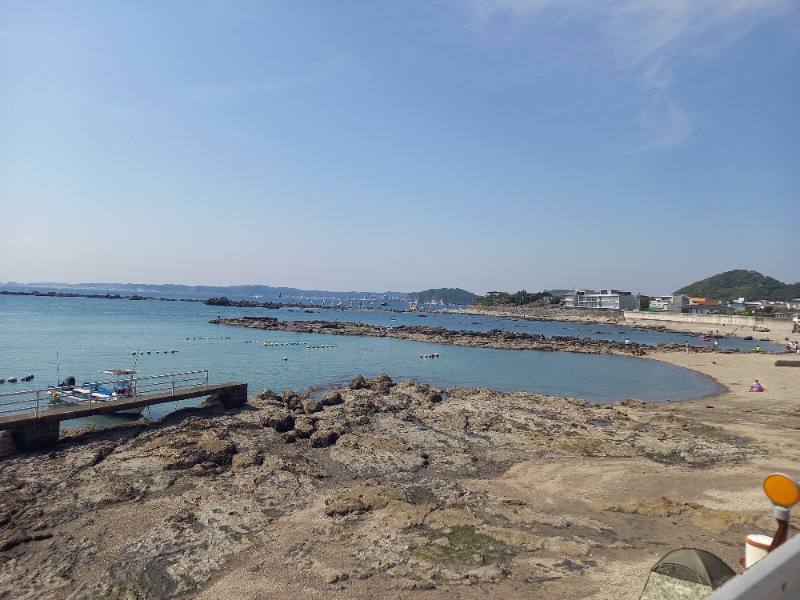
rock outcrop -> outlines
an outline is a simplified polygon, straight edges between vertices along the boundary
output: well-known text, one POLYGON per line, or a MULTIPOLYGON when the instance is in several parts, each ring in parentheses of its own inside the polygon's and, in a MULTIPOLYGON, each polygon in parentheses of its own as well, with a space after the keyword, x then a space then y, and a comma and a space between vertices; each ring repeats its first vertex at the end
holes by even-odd
POLYGON ((487 332, 462 330, 458 331, 440 327, 418 326, 379 327, 361 323, 324 321, 320 320, 298 321, 280 321, 276 318, 244 316, 235 318, 216 319, 211 322, 225 325, 266 330, 336 335, 375 337, 387 337, 440 344, 518 350, 562 351, 582 353, 610 353, 643 356, 653 348, 644 344, 632 343, 627 344, 608 340, 562 336, 547 337, 539 334, 531 334, 507 331, 498 329, 487 332))
MULTIPOLYGON (((264 391, 251 396, 246 407, 225 413, 208 409, 185 409, 155 422, 106 429, 66 430, 55 450, 7 455, 0 464, 0 549, 4 566, 0 574, 0 598, 161 598, 308 597, 335 596, 361 598, 400 597, 409 590, 428 589, 426 598, 451 598, 453 587, 471 588, 481 597, 533 597, 549 583, 600 570, 605 561, 634 559, 651 520, 711 517, 715 511, 672 499, 631 498, 630 502, 600 500, 592 480, 570 490, 570 503, 547 494, 545 470, 600 459, 611 467, 701 469, 717 463, 732 463, 761 452, 744 441, 632 400, 610 407, 531 394, 456 388, 445 390, 407 381, 396 383, 385 375, 371 380, 357 375, 347 387, 323 392, 264 391)), ((741 523, 752 523, 758 515, 740 513, 714 534, 721 552, 742 538, 741 523)))

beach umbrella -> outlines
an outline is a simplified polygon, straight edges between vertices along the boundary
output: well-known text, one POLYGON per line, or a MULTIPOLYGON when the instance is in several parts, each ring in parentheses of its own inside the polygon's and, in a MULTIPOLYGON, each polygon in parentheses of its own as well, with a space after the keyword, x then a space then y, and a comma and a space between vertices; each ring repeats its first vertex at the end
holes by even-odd
POLYGON ((704 550, 689 548, 684 548, 672 551, 663 557, 651 568, 647 582, 639 600, 692 600, 704 598, 735 575, 734 571, 718 557, 704 550))

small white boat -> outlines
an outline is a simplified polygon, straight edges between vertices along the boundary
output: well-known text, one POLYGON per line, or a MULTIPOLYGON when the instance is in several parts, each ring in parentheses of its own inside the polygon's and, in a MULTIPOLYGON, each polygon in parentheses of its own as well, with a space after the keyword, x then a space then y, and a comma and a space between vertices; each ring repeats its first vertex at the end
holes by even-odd
MULTIPOLYGON (((85 382, 79 386, 74 385, 74 378, 70 377, 58 388, 54 388, 50 393, 52 400, 56 403, 69 405, 92 404, 136 397, 136 384, 134 376, 138 371, 131 369, 108 369, 100 373, 112 376, 112 380, 101 382, 85 382)), ((115 411, 121 414, 141 414, 143 407, 115 411)))

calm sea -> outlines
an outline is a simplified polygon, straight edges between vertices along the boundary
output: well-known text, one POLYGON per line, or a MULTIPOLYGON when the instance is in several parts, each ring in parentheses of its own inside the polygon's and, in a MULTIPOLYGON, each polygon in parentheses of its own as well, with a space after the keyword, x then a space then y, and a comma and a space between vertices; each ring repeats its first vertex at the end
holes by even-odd
MULTIPOLYGON (((438 386, 486 387, 504 391, 519 390, 607 403, 631 397, 653 402, 695 398, 720 392, 722 388, 713 380, 688 370, 652 361, 618 356, 465 348, 384 338, 368 338, 260 331, 209 324, 216 316, 265 315, 285 320, 317 319, 361 322, 388 327, 406 324, 438 326, 456 330, 512 330, 520 332, 634 341, 653 345, 663 342, 702 344, 696 336, 605 326, 552 322, 531 322, 471 315, 395 312, 383 309, 330 310, 317 307, 269 309, 214 307, 195 302, 147 300, 121 300, 0 295, 0 377, 36 375, 31 383, 2 384, 0 391, 48 387, 71 375, 80 381, 103 379, 99 372, 107 368, 137 368, 143 376, 208 368, 212 384, 238 380, 248 383, 250 393, 263 389, 303 391, 312 386, 343 385, 358 373, 371 378, 385 372, 395 380, 410 379, 438 386), (419 357, 439 352, 439 358, 419 357)), ((721 348, 751 348, 758 343, 728 338, 720 340, 721 348)), ((176 408, 168 404, 150 408, 152 418, 176 408)), ((765 350, 779 347, 761 343, 765 350)))

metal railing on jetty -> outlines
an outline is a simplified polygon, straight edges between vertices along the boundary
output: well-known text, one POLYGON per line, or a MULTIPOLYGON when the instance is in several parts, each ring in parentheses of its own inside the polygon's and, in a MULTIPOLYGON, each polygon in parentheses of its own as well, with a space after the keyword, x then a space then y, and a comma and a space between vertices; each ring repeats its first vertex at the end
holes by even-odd
MULTIPOLYGON (((71 389, 67 387, 50 387, 42 389, 28 390, 0 393, 0 418, 25 413, 32 413, 36 418, 51 409, 68 406, 94 406, 104 401, 93 399, 71 396, 68 402, 59 401, 58 396, 60 392, 68 393, 71 389)), ((208 369, 133 378, 126 378, 124 384, 130 388, 124 397, 128 399, 154 395, 174 395, 182 391, 198 388, 206 390, 209 386, 208 369)), ((106 381, 88 382, 82 384, 87 387, 113 387, 119 385, 120 379, 106 381)))

